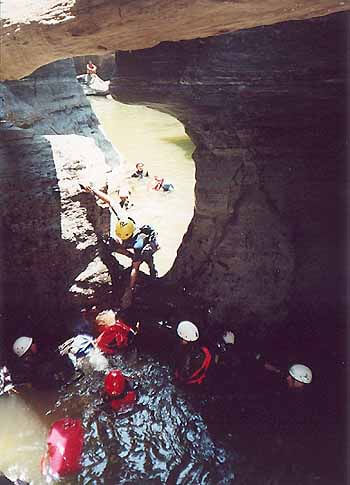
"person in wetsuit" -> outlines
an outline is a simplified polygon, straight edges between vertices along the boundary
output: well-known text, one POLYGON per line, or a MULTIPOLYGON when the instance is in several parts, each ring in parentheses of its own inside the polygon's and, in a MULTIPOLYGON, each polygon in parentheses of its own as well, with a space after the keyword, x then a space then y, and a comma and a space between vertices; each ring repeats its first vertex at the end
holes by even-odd
POLYGON ((121 371, 114 369, 107 374, 104 381, 104 397, 105 401, 114 411, 119 412, 124 412, 131 409, 135 403, 137 399, 137 394, 130 380, 125 378, 121 371))
POLYGON ((134 206, 133 205, 133 204, 130 200, 130 198, 131 192, 127 186, 121 186, 117 191, 117 192, 119 199, 119 204, 122 209, 127 210, 134 206))
POLYGON ((28 385, 38 389, 49 389, 59 387, 68 381, 74 375, 75 371, 73 364, 67 356, 61 356, 58 352, 44 348, 30 336, 21 336, 14 341, 12 348, 14 356, 9 365, 11 375, 14 386, 19 385, 28 385))
POLYGON ((138 162, 136 165, 136 170, 131 175, 132 178, 142 179, 146 177, 149 177, 149 175, 148 171, 144 169, 144 165, 142 162, 138 162))
POLYGON ((176 363, 175 377, 178 382, 187 385, 201 385, 206 378, 209 367, 212 365, 213 357, 208 347, 199 344, 199 331, 196 325, 189 321, 181 321, 177 327, 177 334, 180 340, 178 346, 175 357, 176 363))

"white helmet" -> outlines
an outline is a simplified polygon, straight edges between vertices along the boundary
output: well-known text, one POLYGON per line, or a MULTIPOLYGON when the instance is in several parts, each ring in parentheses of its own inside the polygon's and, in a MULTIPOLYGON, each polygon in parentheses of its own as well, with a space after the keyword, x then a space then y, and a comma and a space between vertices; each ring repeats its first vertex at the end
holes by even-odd
POLYGON ((177 333, 179 337, 186 341, 191 342, 197 341, 199 337, 199 333, 198 329, 195 324, 189 321, 181 321, 178 325, 177 329, 177 333))
POLYGON ((293 364, 289 369, 289 374, 296 380, 302 383, 307 384, 308 384, 312 382, 312 372, 310 368, 302 364, 293 364))
POLYGON ((18 357, 22 357, 28 350, 32 344, 33 340, 33 338, 25 336, 24 336, 17 338, 13 344, 13 351, 18 357))

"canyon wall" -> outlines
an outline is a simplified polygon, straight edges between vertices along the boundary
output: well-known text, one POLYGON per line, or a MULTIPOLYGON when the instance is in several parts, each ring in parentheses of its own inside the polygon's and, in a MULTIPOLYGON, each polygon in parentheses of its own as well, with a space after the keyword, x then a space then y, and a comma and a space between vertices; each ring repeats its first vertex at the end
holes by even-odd
MULTIPOLYGON (((349 8, 346 2, 318 2, 318 7, 307 5, 277 9, 277 2, 250 2, 250 8, 238 2, 181 2, 152 2, 141 8, 141 3, 126 2, 118 13, 108 1, 96 1, 93 29, 87 28, 91 13, 81 2, 54 4, 48 0, 29 13, 5 5, 2 11, 3 38, 2 79, 17 78, 30 72, 38 65, 73 54, 100 54, 119 47, 116 72, 111 87, 115 97, 122 102, 145 105, 172 114, 182 122, 196 146, 196 213, 179 249, 177 259, 167 279, 210 302, 214 319, 227 319, 234 325, 250 325, 262 329, 292 320, 338 326, 344 319, 346 303, 346 197, 347 37, 348 13, 339 13, 314 19, 267 25, 282 19, 302 19, 349 8), (195 36, 204 38, 164 43, 142 50, 165 39, 187 39, 195 36), (240 31, 207 38, 203 37, 235 29, 240 31), (188 24, 183 23, 185 11, 190 13, 188 24), (262 27, 240 30, 263 23, 262 27), (134 34, 143 20, 143 29, 134 34)), ((108 231, 108 213, 79 188, 79 177, 95 180, 104 188, 112 171, 122 163, 122 156, 110 146, 76 80, 71 59, 43 67, 22 81, 9 81, 0 85, 0 175, 2 218, 1 268, 4 306, 41 309, 65 307, 72 294, 81 304, 111 283, 105 267, 97 256, 97 234, 108 231)))
POLYGON ((303 326, 312 323, 336 326, 345 315, 346 245, 346 145, 347 13, 301 22, 291 22, 257 28, 206 39, 162 44, 154 48, 127 53, 119 52, 116 76, 111 83, 111 91, 120 102, 141 104, 173 114, 183 123, 196 148, 193 158, 196 164, 196 200, 195 215, 180 248, 169 279, 211 302, 214 317, 226 319, 235 325, 257 323, 263 328, 297 318, 303 326))
POLYGON ((87 182, 93 180, 96 187, 106 187, 109 179, 123 161, 122 156, 104 135, 87 99, 75 78, 73 60, 65 60, 43 67, 24 80, 7 82, 0 85, 0 94, 2 101, 2 120, 0 124, 0 152, 1 258, 1 313, 44 315, 50 312, 54 313, 74 303, 83 304, 104 284, 110 284, 110 279, 106 268, 96 253, 98 244, 96 234, 109 232, 109 211, 95 204, 94 198, 79 188, 79 181, 87 182))

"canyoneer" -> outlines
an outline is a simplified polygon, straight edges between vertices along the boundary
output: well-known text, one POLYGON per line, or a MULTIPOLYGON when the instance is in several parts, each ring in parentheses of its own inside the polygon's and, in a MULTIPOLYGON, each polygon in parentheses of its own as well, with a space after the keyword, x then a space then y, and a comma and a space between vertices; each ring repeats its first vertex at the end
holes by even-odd
POLYGON ((151 225, 144 225, 138 226, 133 219, 120 209, 119 204, 115 203, 110 196, 103 192, 88 185, 80 184, 83 188, 108 204, 113 212, 117 217, 115 229, 115 238, 109 238, 108 245, 111 252, 116 252, 126 256, 132 260, 129 283, 121 299, 121 306, 123 309, 127 308, 131 305, 141 263, 144 262, 148 265, 151 278, 156 278, 158 274, 155 267, 153 255, 160 248, 157 239, 157 233, 151 225))
POLYGON ((199 331, 196 325, 190 321, 181 321, 177 327, 177 334, 180 339, 176 354, 176 364, 175 377, 178 382, 188 385, 201 385, 206 378, 208 370, 213 362, 213 357, 208 347, 199 344, 199 331))
POLYGON ((93 64, 91 60, 89 60, 86 66, 86 80, 87 84, 90 84, 93 80, 96 75, 97 71, 97 69, 96 65, 93 64))
POLYGON ((96 344, 101 351, 107 354, 114 354, 118 351, 129 347, 133 342, 136 335, 138 335, 140 323, 138 322, 135 329, 119 318, 117 318, 115 312, 112 310, 105 310, 96 315, 96 327, 99 334, 96 340, 96 344))
POLYGON ((165 181, 164 177, 154 176, 153 181, 151 181, 148 188, 151 190, 168 192, 172 192, 175 188, 173 184, 169 182, 165 181))
POLYGON ((149 174, 147 170, 145 170, 143 162, 138 162, 136 165, 136 169, 131 175, 132 178, 142 179, 145 177, 149 177, 149 174))
POLYGON ((131 381, 124 376, 120 370, 114 369, 107 374, 104 381, 104 397, 105 401, 114 411, 123 412, 130 410, 137 400, 137 394, 131 381))
POLYGON ((49 349, 43 345, 41 345, 31 336, 20 336, 14 342, 12 348, 14 357, 9 364, 12 380, 15 386, 24 384, 41 389, 47 389, 61 386, 71 379, 76 371, 70 359, 66 356, 61 356, 57 351, 49 349))
POLYGON ((259 367, 268 373, 275 377, 275 381, 277 385, 285 387, 292 391, 300 391, 305 389, 313 380, 313 374, 311 368, 302 363, 296 363, 290 364, 285 367, 271 362, 270 359, 268 361, 264 354, 256 353, 255 358, 259 367))

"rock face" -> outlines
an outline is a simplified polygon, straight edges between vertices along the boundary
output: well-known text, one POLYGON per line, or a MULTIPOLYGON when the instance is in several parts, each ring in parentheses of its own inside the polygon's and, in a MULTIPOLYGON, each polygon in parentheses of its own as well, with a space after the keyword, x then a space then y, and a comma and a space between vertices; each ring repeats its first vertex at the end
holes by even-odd
MULTIPOLYGON (((114 49, 129 50, 158 45, 149 49, 118 53, 117 71, 111 87, 119 101, 150 106, 171 113, 183 122, 196 147, 196 213, 180 248, 169 279, 210 301, 214 318, 264 329, 290 318, 304 324, 315 322, 338 325, 345 307, 346 207, 346 32, 349 18, 345 12, 308 21, 269 25, 280 20, 303 19, 348 9, 348 3, 328 0, 301 3, 272 1, 266 2, 219 2, 215 0, 118 2, 94 0, 94 16, 84 0, 35 2, 23 0, 19 6, 9 1, 2 3, 2 79, 17 78, 52 60, 80 54, 100 54, 114 49), (157 44, 163 40, 187 39, 202 36, 197 40, 157 44), (231 31, 239 32, 203 39, 209 35, 231 31), (240 31, 261 24, 266 26, 240 31)), ((1 84, 0 117, 10 122, 2 123, 0 135, 1 234, 5 242, 1 246, 2 295, 7 306, 39 310, 66 305, 73 294, 82 301, 109 282, 102 262, 96 257, 96 233, 108 230, 108 215, 78 188, 78 177, 93 178, 100 187, 105 186, 110 171, 122 161, 98 128, 98 123, 74 78, 72 60, 42 68, 21 81, 1 84)))
POLYGON ((96 234, 109 231, 109 211, 96 205, 91 195, 82 191, 78 182, 92 180, 97 186, 105 187, 109 177, 122 162, 122 158, 99 129, 98 122, 75 77, 73 61, 67 59, 43 68, 24 80, 0 85, 4 116, 8 121, 0 123, 0 152, 1 258, 1 284, 2 308, 13 314, 17 309, 21 313, 41 314, 67 307, 75 300, 83 304, 101 285, 110 281, 106 268, 96 256, 96 234))
POLYGON ((215 0, 174 0, 170 1, 156 0, 97 0, 86 2, 86 0, 20 0, 3 0, 1 6, 1 53, 0 80, 17 79, 28 75, 41 66, 57 60, 76 56, 97 54, 101 55, 118 50, 133 50, 154 46, 163 41, 174 41, 211 36, 237 30, 289 20, 300 20, 349 9, 349 0, 319 0, 315 2, 296 2, 292 0, 284 0, 282 6, 280 0, 221 1, 215 0))
POLYGON ((212 302, 214 315, 238 324, 260 321, 260 329, 287 319, 297 319, 302 325, 318 321, 320 325, 332 315, 333 323, 338 322, 345 307, 346 220, 345 216, 346 196, 346 32, 349 19, 346 13, 303 22, 292 22, 238 32, 208 39, 162 44, 154 48, 130 53, 118 53, 117 75, 111 82, 110 90, 122 102, 146 105, 173 114, 183 123, 196 148, 193 158, 196 164, 196 200, 195 215, 179 250, 170 278, 212 302))

